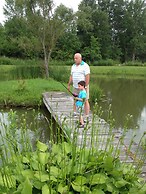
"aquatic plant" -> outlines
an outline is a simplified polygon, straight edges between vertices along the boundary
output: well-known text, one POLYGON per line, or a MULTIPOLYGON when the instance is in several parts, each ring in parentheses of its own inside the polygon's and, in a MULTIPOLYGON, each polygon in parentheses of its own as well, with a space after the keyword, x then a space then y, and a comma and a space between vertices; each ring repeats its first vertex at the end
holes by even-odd
MULTIPOLYGON (((65 141, 64 135, 58 127, 58 135, 59 133, 58 141, 54 142, 53 135, 48 144, 41 142, 38 135, 35 148, 32 144, 27 124, 24 118, 18 129, 16 112, 11 111, 9 115, 9 125, 5 124, 1 121, 0 146, 0 192, 2 194, 8 193, 15 194, 53 194, 57 193, 66 194, 80 193, 89 194, 128 194, 126 193, 132 194, 137 193, 142 194, 146 194, 146 185, 143 179, 139 177, 142 164, 138 160, 139 168, 133 164, 129 164, 120 161, 120 148, 123 144, 125 134, 121 136, 115 150, 113 143, 114 134, 113 133, 113 123, 112 121, 109 127, 108 138, 106 135, 103 140, 99 139, 100 130, 99 126, 95 126, 93 121, 91 140, 89 140, 87 131, 88 131, 88 123, 87 123, 82 135, 83 141, 81 145, 77 147, 80 130, 77 126, 73 131, 71 130, 67 137, 70 137, 70 141, 65 141), (90 146, 88 148, 86 142, 89 141, 90 146), (101 145, 99 150, 99 145, 101 145)), ((109 122, 111 117, 111 112, 109 115, 109 122)), ((98 111, 101 111, 100 107, 98 111)))

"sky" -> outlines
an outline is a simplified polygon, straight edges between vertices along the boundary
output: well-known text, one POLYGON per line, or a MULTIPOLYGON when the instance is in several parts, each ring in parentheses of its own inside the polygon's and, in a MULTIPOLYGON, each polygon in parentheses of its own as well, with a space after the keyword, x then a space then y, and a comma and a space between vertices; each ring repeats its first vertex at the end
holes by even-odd
MULTIPOLYGON (((79 10, 78 9, 78 6, 81 1, 82 0, 53 0, 54 4, 57 6, 61 4, 61 3, 65 5, 67 7, 71 8, 75 11, 79 10)), ((0 23, 2 23, 2 25, 5 19, 4 15, 3 14, 3 7, 5 3, 5 0, 0 0, 0 23)))

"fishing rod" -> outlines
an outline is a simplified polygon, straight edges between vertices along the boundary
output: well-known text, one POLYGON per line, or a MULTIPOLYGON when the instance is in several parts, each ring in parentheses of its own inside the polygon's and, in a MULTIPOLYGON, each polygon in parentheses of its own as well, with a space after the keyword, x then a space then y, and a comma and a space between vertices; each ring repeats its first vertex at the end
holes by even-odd
POLYGON ((78 95, 74 93, 73 93, 69 90, 68 89, 65 85, 61 82, 60 82, 64 87, 65 89, 66 87, 67 91, 73 96, 76 97, 78 97, 78 95))

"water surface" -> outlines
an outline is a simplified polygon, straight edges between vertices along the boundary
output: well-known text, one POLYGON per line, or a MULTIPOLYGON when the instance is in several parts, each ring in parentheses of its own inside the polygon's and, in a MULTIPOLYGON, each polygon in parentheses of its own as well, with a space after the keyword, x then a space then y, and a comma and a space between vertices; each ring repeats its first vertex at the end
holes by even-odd
POLYGON ((25 108, 14 108, 12 109, 9 108, 5 109, 1 109, 0 112, 0 129, 1 135, 5 134, 5 131, 7 127, 12 128, 9 130, 13 130, 15 134, 15 130, 17 130, 18 139, 19 141, 21 130, 19 130, 23 128, 25 129, 26 128, 30 139, 35 145, 36 140, 39 140, 46 143, 49 142, 50 138, 50 127, 49 114, 44 110, 46 109, 41 109, 25 108))
POLYGON ((146 80, 125 79, 120 78, 122 79, 115 78, 117 79, 101 78, 96 78, 96 82, 103 91, 105 95, 106 96, 105 101, 100 104, 102 107, 104 112, 103 117, 106 121, 107 117, 107 113, 109 108, 110 103, 113 117, 115 120, 115 126, 120 129, 124 128, 128 115, 132 115, 132 117, 131 121, 128 126, 129 130, 136 130, 138 140, 146 129, 146 80))

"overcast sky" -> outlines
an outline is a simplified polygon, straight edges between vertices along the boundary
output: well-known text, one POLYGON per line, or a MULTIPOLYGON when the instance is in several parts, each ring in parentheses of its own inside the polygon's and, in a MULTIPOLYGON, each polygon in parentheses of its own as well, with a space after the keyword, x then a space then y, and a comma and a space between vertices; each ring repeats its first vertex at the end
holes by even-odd
MULTIPOLYGON (((67 7, 71 8, 75 11, 77 11, 78 7, 79 4, 81 0, 53 0, 55 5, 57 6, 61 3, 65 5, 67 7)), ((6 0, 0 0, 0 23, 4 23, 3 22, 5 19, 3 13, 3 8, 5 1, 6 0)))

